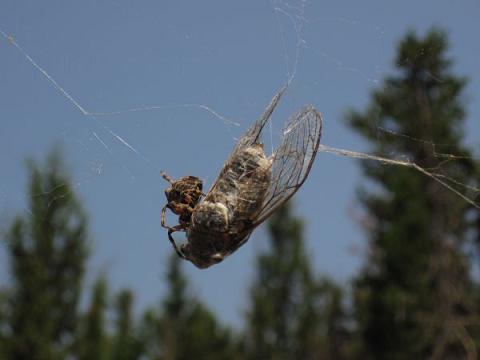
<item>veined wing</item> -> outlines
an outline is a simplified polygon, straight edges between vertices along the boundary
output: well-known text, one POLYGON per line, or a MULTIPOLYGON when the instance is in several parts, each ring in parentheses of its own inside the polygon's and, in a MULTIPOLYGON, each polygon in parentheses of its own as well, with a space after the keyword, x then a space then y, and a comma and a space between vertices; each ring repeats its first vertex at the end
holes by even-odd
POLYGON ((240 139, 238 141, 234 149, 227 160, 224 164, 220 173, 215 182, 210 189, 208 193, 209 193, 214 189, 217 184, 218 180, 221 179, 225 172, 228 168, 232 160, 236 158, 238 154, 242 152, 245 149, 253 145, 261 142, 261 137, 262 131, 270 118, 270 117, 285 91, 287 90, 287 84, 280 89, 280 90, 272 99, 267 107, 262 114, 240 139))
POLYGON ((254 221, 254 226, 257 226, 267 219, 275 210, 293 196, 305 181, 309 173, 312 166, 319 147, 322 130, 322 121, 321 114, 312 106, 306 106, 290 118, 285 127, 283 134, 283 139, 280 145, 271 156, 272 161, 271 178, 270 184, 261 209, 254 221))

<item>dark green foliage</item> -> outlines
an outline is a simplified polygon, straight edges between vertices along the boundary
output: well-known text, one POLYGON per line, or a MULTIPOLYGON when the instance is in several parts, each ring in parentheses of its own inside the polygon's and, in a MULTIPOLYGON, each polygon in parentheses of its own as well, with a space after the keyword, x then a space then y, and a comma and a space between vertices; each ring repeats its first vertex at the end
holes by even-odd
POLYGON ((189 357, 184 346, 190 346, 184 337, 186 329, 188 316, 191 311, 192 304, 190 302, 187 293, 187 281, 181 269, 181 261, 176 254, 172 254, 169 260, 169 264, 166 276, 167 278, 168 289, 167 296, 163 303, 162 315, 159 321, 162 332, 160 336, 163 340, 163 347, 162 351, 165 359, 183 359, 189 357))
POLYGON ((0 354, 2 354, 6 353, 6 336, 5 332, 6 324, 6 314, 7 296, 6 291, 2 289, 0 289, 0 354))
POLYGON ((129 290, 123 290, 117 295, 115 307, 116 313, 115 330, 112 343, 112 359, 125 360, 131 360, 139 358, 143 351, 143 345, 142 340, 138 338, 132 311, 133 297, 133 293, 129 290))
MULTIPOLYGON (((369 231, 371 251, 367 264, 355 283, 355 302, 360 335, 366 355, 380 359, 411 359, 432 356, 462 356, 473 353, 464 345, 469 337, 465 325, 471 309, 469 272, 466 259, 461 250, 467 235, 466 215, 469 209, 468 203, 444 188, 433 179, 408 168, 386 166, 380 163, 364 162, 362 166, 365 175, 381 188, 381 192, 360 192, 360 198, 373 224, 369 231)), ((396 75, 387 78, 382 87, 372 93, 371 103, 363 113, 353 112, 348 116, 350 126, 372 143, 374 154, 388 157, 400 153, 423 168, 432 169, 446 181, 446 177, 454 177, 459 183, 472 184, 473 166, 470 152, 461 144, 464 112, 460 96, 466 80, 450 74, 451 61, 446 57, 447 43, 444 34, 434 30, 421 39, 410 32, 399 45, 396 63, 398 71, 396 75), (453 157, 443 154, 454 154, 457 158, 453 161, 453 157)), ((458 187, 459 192, 465 192, 464 188, 458 187)))
POLYGON ((9 295, 6 318, 8 333, 7 338, 6 357, 14 359, 31 359, 32 354, 36 354, 36 359, 61 359, 65 357, 73 340, 77 317, 76 312, 87 253, 86 218, 63 171, 58 152, 53 152, 43 170, 32 161, 29 166, 30 178, 28 196, 30 213, 16 218, 7 234, 8 248, 13 284, 9 295))
POLYGON ((199 302, 197 302, 186 320, 184 335, 188 342, 182 346, 177 346, 181 349, 179 358, 187 359, 192 357, 194 353, 196 359, 234 359, 236 355, 236 346, 231 332, 219 323, 215 315, 199 302))
POLYGON ((230 331, 219 324, 215 316, 193 297, 189 293, 186 279, 181 269, 182 261, 175 253, 170 258, 167 273, 168 290, 159 313, 151 312, 146 313, 144 320, 145 337, 147 341, 146 352, 149 358, 156 359, 201 359, 235 359, 237 346, 230 331))
POLYGON ((87 226, 86 219, 67 177, 63 171, 59 153, 54 151, 42 168, 30 161, 29 209, 30 213, 14 220, 6 236, 12 281, 9 287, 0 291, 0 359, 63 359, 69 357, 81 359, 139 359, 143 357, 158 359, 233 359, 238 357, 238 344, 229 330, 219 324, 215 316, 200 302, 189 294, 187 282, 182 272, 180 260, 174 253, 168 266, 167 280, 168 293, 159 312, 148 310, 139 324, 133 313, 133 293, 128 290, 121 291, 115 298, 113 304, 113 328, 107 316, 110 308, 107 282, 102 276, 94 285, 89 302, 83 314, 77 308, 87 253, 87 226))
POLYGON ((103 360, 108 358, 108 341, 106 325, 107 293, 107 286, 105 278, 99 278, 95 284, 93 290, 90 303, 85 315, 83 316, 78 330, 79 334, 76 346, 76 354, 80 360, 96 359, 103 360))
POLYGON ((251 290, 251 309, 248 314, 248 328, 247 347, 252 358, 256 357, 265 359, 294 358, 302 352, 311 353, 315 348, 315 341, 311 340, 315 325, 312 297, 315 290, 310 268, 307 264, 301 232, 302 226, 300 220, 292 217, 289 207, 282 207, 272 218, 269 223, 269 230, 271 237, 271 250, 258 258, 256 279, 251 290))
POLYGON ((350 331, 348 330, 346 325, 348 317, 343 302, 344 297, 343 290, 336 284, 329 280, 325 279, 319 282, 318 291, 322 299, 319 318, 316 326, 321 329, 320 338, 321 344, 319 358, 324 359, 343 359, 350 358, 353 353, 352 351, 350 331))
MULTIPOLYGON (((166 264, 166 295, 157 309, 147 309, 139 320, 133 309, 134 294, 129 289, 110 296, 106 278, 100 277, 86 297, 85 308, 78 310, 78 303, 87 253, 87 220, 63 170, 58 152, 54 152, 43 167, 31 162, 29 166, 28 214, 15 218, 4 237, 10 267, 11 283, 0 288, 0 359, 125 359, 181 360, 186 359, 450 359, 477 358, 480 339, 479 314, 480 290, 471 278, 470 261, 465 252, 476 246, 480 250, 480 215, 465 201, 430 177, 409 168, 366 161, 362 163, 362 170, 373 186, 358 192, 368 218, 369 251, 364 267, 354 280, 352 305, 346 299, 345 290, 330 280, 315 275, 304 245, 302 222, 293 215, 291 206, 284 206, 274 214, 268 224, 269 248, 257 257, 255 277, 249 293, 250 306, 246 312, 246 328, 238 335, 222 325, 215 314, 193 295, 182 269, 182 262, 174 252, 166 264)), ((475 164, 470 150, 462 144, 464 111, 460 97, 466 81, 451 74, 451 61, 446 57, 447 43, 443 33, 431 31, 423 39, 410 32, 399 45, 395 73, 373 92, 369 106, 362 112, 351 112, 348 117, 349 125, 372 145, 372 153, 389 158, 401 155, 428 170, 463 194, 469 189, 458 184, 476 185, 480 183, 480 164, 475 164)))
POLYGON ((298 218, 293 217, 289 206, 284 206, 275 213, 269 222, 270 250, 258 258, 256 279, 251 290, 251 307, 247 315, 248 324, 245 342, 249 357, 253 359, 303 359, 322 358, 341 359, 341 350, 344 334, 344 317, 341 301, 341 291, 331 283, 327 281, 320 282, 315 280, 303 245, 302 224, 298 218))

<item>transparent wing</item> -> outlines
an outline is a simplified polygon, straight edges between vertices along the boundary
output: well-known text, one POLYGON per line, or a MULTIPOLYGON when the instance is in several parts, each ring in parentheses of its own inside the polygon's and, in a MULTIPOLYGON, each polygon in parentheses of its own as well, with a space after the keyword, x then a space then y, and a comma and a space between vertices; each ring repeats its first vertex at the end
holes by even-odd
MULTIPOLYGON (((306 106, 290 118, 285 127, 281 144, 270 157, 272 161, 271 180, 263 203, 255 218, 252 228, 253 229, 268 218, 279 206, 287 201, 299 189, 306 179, 313 164, 319 146, 322 129, 322 119, 320 113, 311 106, 306 106)), ((261 142, 262 131, 287 88, 287 84, 274 96, 262 115, 239 140, 237 144, 207 195, 211 193, 228 168, 230 161, 246 148, 261 142)), ((248 234, 242 244, 248 239, 248 234)))
POLYGON ((215 182, 210 189, 208 193, 209 193, 216 187, 217 183, 224 175, 224 173, 228 167, 229 162, 237 156, 241 152, 245 149, 253 145, 261 142, 261 137, 262 131, 265 126, 270 118, 270 117, 285 91, 287 90, 287 85, 286 85, 280 89, 278 93, 274 96, 265 110, 262 114, 240 139, 238 141, 234 149, 225 163, 220 173, 215 182))
POLYGON ((254 226, 257 226, 268 218, 277 208, 288 200, 301 186, 305 181, 309 173, 312 166, 319 147, 322 130, 322 121, 321 114, 312 106, 306 106, 290 118, 285 127, 283 134, 283 139, 280 145, 271 156, 272 164, 271 181, 264 201, 260 211, 255 220, 254 226))
POLYGON ((243 149, 257 143, 261 143, 261 137, 262 131, 269 119, 274 110, 287 88, 286 84, 272 99, 267 107, 261 116, 255 122, 249 129, 239 140, 231 155, 232 158, 237 153, 243 149))

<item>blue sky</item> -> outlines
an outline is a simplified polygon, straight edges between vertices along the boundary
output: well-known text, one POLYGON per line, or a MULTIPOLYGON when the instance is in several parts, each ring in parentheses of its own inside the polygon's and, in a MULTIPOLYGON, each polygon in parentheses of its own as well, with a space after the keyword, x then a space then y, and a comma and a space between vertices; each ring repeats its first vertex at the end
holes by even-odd
MULTIPOLYGON (((90 214, 92 258, 89 263, 87 287, 101 271, 107 274, 114 289, 129 287, 136 291, 138 308, 153 305, 165 291, 164 276, 165 262, 172 250, 159 221, 160 210, 165 201, 163 191, 166 185, 158 173, 163 169, 173 176, 198 175, 210 185, 238 137, 260 113, 297 63, 295 79, 274 115, 272 133, 274 140, 287 116, 306 103, 311 103, 324 114, 323 144, 368 152, 368 147, 343 124, 347 108, 361 109, 367 104, 369 92, 391 73, 396 42, 410 29, 422 34, 433 25, 448 31, 455 73, 471 78, 465 94, 468 117, 466 129, 467 141, 479 150, 480 82, 479 2, 446 0, 388 2, 382 1, 177 1, 173 2, 112 0, 98 1, 25 1, 3 0, 0 15, 0 29, 9 35, 88 112, 107 112, 158 105, 158 110, 97 117, 85 116, 4 38, 0 36, 0 161, 2 172, 0 187, 0 216, 2 227, 16 214, 28 211, 28 205, 24 195, 26 180, 24 161, 29 155, 41 160, 54 143, 63 143, 66 160, 77 192, 90 214), (206 106, 241 125, 234 126, 195 105, 206 106), (125 140, 135 151, 120 141, 113 134, 125 140), (295 54, 300 42, 301 49, 298 59, 295 54), (296 16, 303 6, 303 17, 296 16)), ((294 199, 296 213, 305 219, 305 235, 310 256, 317 271, 345 283, 357 271, 362 262, 366 240, 354 220, 355 190, 362 182, 358 161, 320 153, 307 183, 294 199)), ((243 248, 220 265, 201 271, 186 263, 185 268, 195 293, 207 302, 229 324, 241 327, 241 316, 247 305, 247 291, 253 275, 254 258, 267 244, 264 228, 260 228, 243 248)), ((0 250, 0 282, 8 282, 4 246, 0 250)))

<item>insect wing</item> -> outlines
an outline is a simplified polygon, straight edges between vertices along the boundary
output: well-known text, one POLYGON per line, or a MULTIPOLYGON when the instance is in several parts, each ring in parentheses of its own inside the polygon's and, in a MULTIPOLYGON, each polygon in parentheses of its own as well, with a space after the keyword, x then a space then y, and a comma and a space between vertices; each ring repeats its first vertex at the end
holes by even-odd
POLYGON ((261 142, 262 131, 269 119, 275 108, 279 102, 282 96, 287 89, 287 84, 279 90, 279 91, 272 99, 267 107, 259 118, 255 122, 247 131, 238 141, 234 149, 225 163, 220 173, 215 182, 210 189, 207 194, 207 199, 208 196, 216 186, 219 180, 225 175, 225 171, 228 169, 229 163, 241 153, 244 149, 261 142))
POLYGON ((267 107, 260 117, 239 140, 231 156, 233 156, 240 151, 245 148, 261 142, 261 137, 262 131, 269 119, 274 110, 288 86, 284 86, 272 99, 267 107))
POLYGON ((282 142, 272 155, 271 181, 264 201, 260 211, 255 220, 254 226, 257 226, 268 218, 277 208, 288 200, 299 189, 306 179, 312 166, 319 147, 322 130, 322 121, 321 114, 312 106, 306 106, 290 118, 283 132, 283 138, 282 142))

